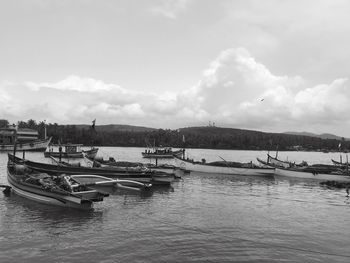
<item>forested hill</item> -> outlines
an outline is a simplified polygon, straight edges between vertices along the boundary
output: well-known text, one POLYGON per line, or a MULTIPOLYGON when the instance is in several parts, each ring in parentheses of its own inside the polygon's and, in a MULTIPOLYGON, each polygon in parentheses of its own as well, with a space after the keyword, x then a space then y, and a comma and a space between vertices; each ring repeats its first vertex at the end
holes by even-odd
POLYGON ((281 150, 321 150, 325 151, 332 150, 338 150, 339 142, 341 145, 341 150, 348 149, 350 144, 348 141, 332 139, 324 139, 311 136, 284 134, 286 133, 271 133, 249 130, 213 127, 191 127, 180 129, 181 133, 185 134, 186 144, 189 147, 232 149, 252 149, 261 150, 276 149, 277 146, 281 150))
MULTIPOLYGON (((182 147, 193 148, 228 149, 257 150, 274 150, 278 147, 279 150, 288 150, 335 151, 340 150, 344 151, 350 149, 350 142, 344 138, 338 139, 323 139, 318 137, 281 133, 269 133, 257 131, 231 128, 209 127, 195 127, 181 128, 176 130, 147 128, 147 127, 124 125, 96 125, 94 128, 90 125, 72 125, 46 124, 42 122, 38 123, 32 119, 26 122, 22 121, 18 121, 18 127, 35 129, 39 131, 39 135, 42 139, 47 128, 47 135, 52 137, 52 143, 80 143, 85 145, 108 146, 142 147, 153 146, 170 146, 178 148, 182 147)), ((8 120, 0 120, 0 127, 6 127, 8 120)))
MULTIPOLYGON (((139 126, 126 125, 114 124, 110 124, 108 125, 99 125, 95 127, 95 130, 98 132, 148 132, 157 130, 158 129, 145 127, 139 126)), ((83 124, 81 125, 74 125, 79 129, 88 129, 92 126, 83 124)))
POLYGON ((106 125, 96 126, 94 130, 88 125, 70 125, 66 126, 60 125, 48 125, 48 135, 53 136, 54 143, 60 139, 63 142, 82 143, 87 145, 114 146, 136 147, 159 146, 185 147, 192 148, 228 149, 261 150, 273 150, 277 147, 281 150, 320 150, 325 151, 338 150, 339 143, 341 142, 342 150, 349 149, 350 142, 333 139, 323 139, 310 136, 283 134, 285 133, 267 133, 258 131, 228 128, 210 127, 195 127, 181 128, 177 130, 167 130, 125 125, 106 125))

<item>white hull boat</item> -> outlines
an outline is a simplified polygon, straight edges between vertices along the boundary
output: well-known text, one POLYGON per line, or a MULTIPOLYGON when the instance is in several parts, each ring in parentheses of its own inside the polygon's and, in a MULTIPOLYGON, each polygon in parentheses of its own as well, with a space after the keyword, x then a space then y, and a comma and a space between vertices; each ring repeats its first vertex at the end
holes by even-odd
POLYGON ((308 172, 304 171, 301 169, 286 169, 276 168, 275 173, 276 176, 280 176, 293 178, 308 179, 326 181, 345 181, 350 182, 350 176, 345 174, 339 173, 340 174, 334 173, 326 173, 308 172))
POLYGON ((240 175, 255 176, 272 176, 274 173, 274 168, 262 167, 255 165, 251 163, 235 163, 241 165, 241 167, 233 166, 232 167, 230 162, 225 162, 220 165, 214 165, 214 163, 195 162, 188 160, 175 157, 176 165, 183 169, 191 171, 198 172, 216 174, 240 175), (227 165, 224 164, 227 163, 227 165))
MULTIPOLYGON (((20 142, 16 143, 16 151, 45 151, 49 144, 51 140, 51 136, 50 138, 41 140, 40 139, 31 141, 29 142, 20 142)), ((14 151, 14 144, 0 144, 0 151, 5 151, 9 152, 14 151)))

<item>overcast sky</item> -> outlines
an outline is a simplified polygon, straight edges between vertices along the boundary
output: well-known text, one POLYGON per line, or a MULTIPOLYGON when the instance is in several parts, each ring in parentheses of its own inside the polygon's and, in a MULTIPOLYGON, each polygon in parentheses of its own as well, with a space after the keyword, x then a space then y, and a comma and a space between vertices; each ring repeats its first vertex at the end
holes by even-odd
POLYGON ((304 131, 319 133, 331 133, 350 138, 350 91, 348 78, 350 74, 350 0, 258 0, 254 1, 246 0, 114 0, 0 0, 0 116, 12 122, 31 119, 62 124, 90 124, 96 117, 96 125, 107 124, 124 124, 173 129, 190 126, 208 125, 209 121, 220 127, 233 127, 275 132, 304 131))

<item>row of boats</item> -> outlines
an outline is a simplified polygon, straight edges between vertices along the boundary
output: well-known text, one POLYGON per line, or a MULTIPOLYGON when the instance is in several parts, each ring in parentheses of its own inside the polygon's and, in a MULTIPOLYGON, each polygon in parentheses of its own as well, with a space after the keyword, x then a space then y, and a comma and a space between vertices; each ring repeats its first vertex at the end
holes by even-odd
MULTIPOLYGON (((99 148, 83 151, 79 151, 71 145, 63 150, 55 151, 50 149, 44 152, 45 157, 50 157, 53 163, 37 162, 21 157, 8 153, 7 176, 10 185, 6 189, 29 199, 49 204, 85 209, 93 208, 93 203, 100 202, 110 194, 110 188, 117 188, 129 190, 146 191, 157 185, 169 186, 174 181, 186 173, 193 172, 247 176, 280 176, 327 181, 350 182, 348 163, 344 163, 333 161, 333 165, 327 164, 320 164, 308 165, 305 161, 299 164, 281 160, 268 154, 267 161, 257 158, 258 164, 251 162, 246 163, 223 160, 213 162, 197 161, 185 157, 185 149, 172 152, 170 148, 162 154, 167 154, 166 158, 174 158, 176 165, 154 165, 128 161, 118 162, 112 157, 106 160, 96 157, 99 148), (75 154, 74 158, 83 158, 88 166, 83 166, 79 163, 63 162, 62 158, 73 157, 65 154, 75 154)), ((163 158, 158 156, 154 158, 163 158)))
POLYGON ((44 152, 44 156, 51 159, 53 163, 32 161, 25 158, 25 150, 22 158, 16 156, 16 146, 13 148, 14 154, 8 153, 7 176, 9 186, 5 186, 4 193, 10 193, 12 192, 25 198, 52 205, 57 205, 71 208, 88 209, 92 209, 94 202, 100 202, 116 189, 139 191, 148 191, 155 186, 170 186, 172 182, 178 179, 185 172, 172 165, 155 165, 130 162, 118 162, 112 157, 106 160, 95 157, 99 149, 94 147, 89 150, 82 150, 81 145, 75 144, 68 144, 55 147, 50 146, 44 152), (84 165, 80 162, 70 162, 78 158, 84 158, 84 165))
POLYGON ((287 161, 283 161, 267 153, 267 160, 265 161, 259 158, 257 160, 259 164, 255 164, 252 162, 244 163, 227 161, 225 160, 206 163, 204 159, 200 162, 187 158, 182 158, 174 156, 176 164, 181 168, 192 171, 219 174, 243 175, 258 176, 278 176, 326 181, 333 181, 350 182, 349 164, 347 163, 337 162, 332 160, 333 164, 316 164, 310 165, 305 162, 298 164, 287 161))

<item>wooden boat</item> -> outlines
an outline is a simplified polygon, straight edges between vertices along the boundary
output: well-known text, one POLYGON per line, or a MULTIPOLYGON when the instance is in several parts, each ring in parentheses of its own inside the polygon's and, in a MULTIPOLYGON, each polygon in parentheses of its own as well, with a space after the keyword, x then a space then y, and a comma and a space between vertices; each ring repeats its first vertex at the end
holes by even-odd
POLYGON ((269 166, 275 168, 288 168, 296 165, 293 163, 288 161, 284 161, 280 160, 275 157, 270 156, 272 155, 267 154, 267 160, 265 161, 259 158, 257 158, 257 161, 261 164, 267 166, 269 166))
POLYGON ((123 168, 115 167, 87 167, 79 165, 71 165, 65 162, 61 162, 54 164, 43 163, 35 162, 20 158, 13 155, 9 154, 9 158, 13 159, 15 162, 19 162, 24 164, 29 168, 37 171, 55 175, 63 174, 74 175, 84 175, 89 174, 94 175, 98 175, 110 178, 116 178, 120 179, 136 181, 144 183, 150 183, 153 185, 169 185, 174 179, 174 177, 164 173, 160 174, 153 171, 131 171, 123 168), (161 181, 160 178, 163 178, 161 181))
POLYGON ((274 171, 274 168, 267 167, 263 167, 253 164, 252 162, 248 163, 231 162, 223 161, 219 161, 208 163, 204 161, 200 162, 196 162, 192 160, 188 159, 179 158, 175 156, 175 161, 177 166, 179 166, 184 169, 192 171, 216 174, 242 175, 253 175, 251 176, 260 175, 267 175, 265 176, 273 175, 274 171))
MULTIPOLYGON (((51 140, 51 137, 46 139, 41 139, 25 142, 20 142, 16 143, 16 151, 41 151, 41 152, 45 151, 49 144, 51 140)), ((10 152, 14 151, 14 145, 12 144, 0 144, 0 151, 6 151, 10 152)))
POLYGON ((150 170, 146 167, 145 167, 143 163, 136 162, 122 161, 116 161, 113 157, 109 157, 106 161, 102 158, 90 158, 89 156, 85 155, 84 154, 85 161, 92 167, 113 168, 119 168, 124 169, 130 171, 148 171, 150 170))
POLYGON ((174 165, 166 164, 159 164, 161 165, 156 164, 152 164, 148 163, 150 164, 145 164, 145 168, 146 166, 148 169, 157 171, 161 172, 170 173, 175 175, 175 178, 180 178, 186 174, 189 174, 190 172, 190 171, 174 165))
POLYGON ((147 149, 143 152, 142 153, 142 157, 145 158, 174 158, 174 156, 179 156, 183 155, 184 150, 182 149, 174 151, 173 151, 171 147, 154 147, 156 148, 147 149))
POLYGON ((312 165, 303 167, 279 168, 276 168, 275 173, 276 176, 279 176, 295 178, 308 179, 326 181, 350 181, 349 173, 341 169, 337 169, 329 165, 325 165, 325 167, 318 165, 312 165))
POLYGON ((349 166, 350 166, 349 162, 335 161, 337 160, 331 159, 332 163, 335 165, 344 167, 349 166))
POLYGON ((258 158, 257 159, 260 163, 271 167, 275 167, 275 176, 291 177, 294 178, 309 179, 327 181, 350 181, 350 177, 347 169, 345 169, 345 166, 338 166, 326 164, 317 164, 309 165, 304 161, 298 164, 294 163, 296 162, 283 161, 271 156, 268 153, 266 162, 258 158))
POLYGON ((47 204, 80 209, 90 209, 93 207, 93 203, 103 201, 104 196, 105 198, 109 194, 102 193, 86 186, 80 184, 68 175, 52 176, 45 173, 39 173, 18 162, 13 162, 13 158, 10 157, 7 166, 7 178, 11 187, 11 191, 18 195, 28 199, 47 204))
POLYGON ((17 151, 45 151, 51 140, 52 137, 43 139, 38 139, 38 133, 36 130, 28 129, 17 129, 14 127, 7 128, 0 128, 0 151, 14 151, 15 145, 17 151))
MULTIPOLYGON (((116 161, 113 157, 109 157, 109 159, 105 160, 102 158, 96 158, 92 159, 85 156, 84 156, 86 161, 89 163, 89 166, 94 167, 117 167, 126 169, 130 171, 155 171, 167 174, 174 175, 175 178, 181 178, 181 176, 185 174, 186 171, 180 168, 173 165, 164 164, 162 165, 156 165, 148 163, 148 164, 138 162, 120 161, 116 161)), ((164 176, 163 179, 164 181, 164 176)))
POLYGON ((58 147, 58 151, 55 151, 53 145, 50 145, 49 149, 48 150, 44 152, 44 156, 47 157, 53 157, 60 158, 58 157, 65 158, 83 158, 84 154, 90 158, 95 158, 96 155, 98 151, 98 148, 93 148, 89 150, 83 150, 80 148, 84 145, 80 144, 66 144, 64 145, 59 145, 58 147), (61 151, 59 151, 59 150, 61 146, 61 151))
POLYGON ((81 184, 82 185, 105 192, 106 191, 106 187, 111 187, 126 190, 143 190, 148 189, 153 185, 151 184, 146 184, 135 181, 129 180, 111 179, 111 178, 95 175, 71 175, 70 177, 81 184))

